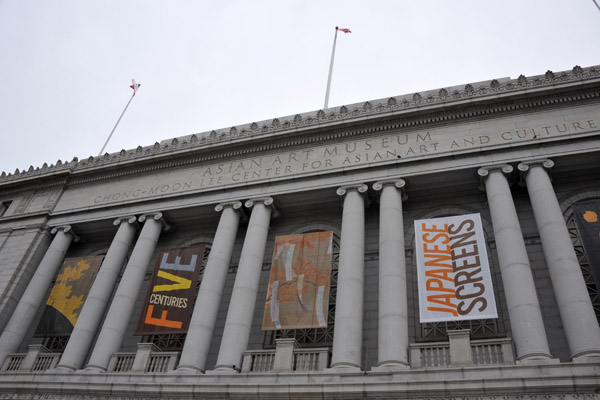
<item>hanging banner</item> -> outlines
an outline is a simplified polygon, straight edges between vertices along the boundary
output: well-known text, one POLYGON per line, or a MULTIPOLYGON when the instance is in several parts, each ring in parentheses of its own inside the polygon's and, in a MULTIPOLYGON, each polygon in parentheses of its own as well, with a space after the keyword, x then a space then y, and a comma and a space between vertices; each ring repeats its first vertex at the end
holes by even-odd
POLYGON ((600 211, 600 200, 593 200, 595 201, 579 202, 572 205, 576 223, 584 248, 596 286, 600 291, 600 223, 599 219, 600 211))
POLYGON ((415 221, 415 244, 417 264, 420 318, 420 323, 497 318, 497 314, 484 237, 479 213, 459 216, 415 221))
POLYGON ((272 260, 270 276, 266 299, 262 330, 299 329, 326 327, 329 302, 330 276, 332 265, 333 231, 327 231, 276 237, 272 260))
POLYGON ((174 334, 178 334, 187 332, 193 309, 205 246, 199 245, 190 247, 161 250, 158 254, 155 269, 151 279, 149 288, 136 331, 135 335, 174 334))
POLYGON ((92 257, 74 258, 66 258, 50 294, 47 301, 42 317, 35 332, 35 336, 47 337, 52 336, 65 336, 70 335, 74 327, 90 289, 104 257, 105 256, 90 256, 92 257))

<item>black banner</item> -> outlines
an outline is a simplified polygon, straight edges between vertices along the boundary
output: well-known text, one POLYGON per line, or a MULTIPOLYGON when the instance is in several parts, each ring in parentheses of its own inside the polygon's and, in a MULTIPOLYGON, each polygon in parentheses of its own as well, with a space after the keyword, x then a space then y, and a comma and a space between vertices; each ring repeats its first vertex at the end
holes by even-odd
POLYGON ((600 222, 599 218, 600 214, 600 200, 579 202, 572 205, 577 226, 585 251, 596 286, 600 291, 600 222))
POLYGON ((144 307, 137 326, 136 335, 171 334, 187 333, 193 309, 205 246, 199 245, 197 246, 162 250, 158 253, 155 270, 151 279, 144 307))

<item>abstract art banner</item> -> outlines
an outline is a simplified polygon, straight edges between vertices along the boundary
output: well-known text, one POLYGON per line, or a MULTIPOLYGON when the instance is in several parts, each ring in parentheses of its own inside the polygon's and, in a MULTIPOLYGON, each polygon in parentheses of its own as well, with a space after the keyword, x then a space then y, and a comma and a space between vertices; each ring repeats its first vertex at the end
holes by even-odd
POLYGON ((329 302, 330 279, 332 263, 333 231, 327 231, 276 237, 265 307, 262 330, 300 329, 326 327, 329 302))
POLYGON ((600 223, 599 219, 600 213, 600 200, 579 202, 572 205, 576 223, 584 248, 596 286, 600 290, 600 223))
POLYGON ((479 213, 458 216, 415 221, 416 252, 419 296, 420 323, 432 322, 498 318, 484 237, 479 213))
POLYGON ((74 258, 66 258, 47 301, 41 320, 36 330, 35 335, 44 337, 53 336, 65 336, 70 334, 74 327, 90 289, 104 257, 105 256, 90 256, 92 257, 74 258))
POLYGON ((205 246, 199 245, 190 247, 161 250, 158 255, 156 264, 137 328, 136 335, 172 334, 178 334, 187 332, 193 309, 205 246))

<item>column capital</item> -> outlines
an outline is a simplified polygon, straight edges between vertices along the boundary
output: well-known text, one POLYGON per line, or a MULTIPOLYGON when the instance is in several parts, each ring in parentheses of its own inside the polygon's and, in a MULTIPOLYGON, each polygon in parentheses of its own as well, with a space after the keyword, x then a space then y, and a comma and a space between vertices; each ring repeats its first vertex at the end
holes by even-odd
POLYGON ((52 227, 50 233, 54 235, 59 231, 63 231, 65 234, 69 234, 73 237, 73 241, 76 242, 80 241, 80 236, 76 233, 71 225, 62 225, 60 226, 52 227))
POLYGON ((164 231, 168 231, 172 229, 174 227, 173 226, 167 223, 163 216, 162 212, 156 212, 154 213, 149 213, 141 215, 138 219, 139 223, 143 223, 148 219, 153 219, 160 222, 162 224, 163 228, 164 231))
POLYGON ((550 173, 550 169, 554 166, 554 162, 549 159, 536 159, 538 160, 523 161, 519 163, 517 167, 520 172, 520 178, 519 185, 525 187, 526 185, 525 179, 525 175, 529 172, 532 167, 541 167, 546 170, 549 179, 552 181, 552 177, 550 173))
POLYGON ((242 207, 242 202, 240 201, 233 201, 229 202, 224 202, 220 203, 215 206, 215 210, 216 212, 220 212, 224 210, 226 208, 232 208, 232 209, 240 212, 243 210, 242 207))
POLYGON ((267 196, 265 197, 261 197, 248 199, 243 205, 247 208, 251 208, 256 204, 261 203, 267 207, 271 209, 272 215, 272 217, 276 217, 279 215, 279 211, 275 208, 274 201, 273 197, 267 196))
POLYGON ((506 164, 499 164, 497 165, 489 165, 480 167, 477 172, 480 177, 484 178, 488 176, 490 172, 499 171, 505 174, 509 174, 512 173, 513 169, 512 165, 506 164))
POLYGON ((121 223, 126 222, 130 224, 134 224, 137 220, 136 216, 132 215, 133 216, 124 216, 116 218, 113 222, 113 225, 116 226, 120 225, 121 223))
POLYGON ((375 182, 371 187, 376 191, 381 191, 384 187, 389 186, 393 186, 398 189, 400 189, 402 201, 406 201, 408 197, 405 190, 406 185, 406 181, 400 177, 396 179, 384 180, 375 182))
POLYGON ((363 194, 367 192, 368 188, 369 187, 365 184, 360 184, 346 185, 338 187, 336 190, 336 194, 340 196, 345 196, 349 191, 356 190, 359 194, 363 194))
POLYGON ((518 170, 522 173, 528 172, 531 167, 538 166, 542 167, 546 169, 550 169, 554 166, 554 162, 552 160, 548 159, 537 159, 539 160, 523 161, 517 165, 518 170))
POLYGON ((485 179, 489 176, 491 172, 500 172, 506 175, 509 185, 511 184, 510 179, 509 180, 510 175, 513 171, 513 167, 508 164, 497 164, 495 165, 488 165, 480 167, 477 172, 480 178, 480 184, 479 189, 485 192, 485 179))

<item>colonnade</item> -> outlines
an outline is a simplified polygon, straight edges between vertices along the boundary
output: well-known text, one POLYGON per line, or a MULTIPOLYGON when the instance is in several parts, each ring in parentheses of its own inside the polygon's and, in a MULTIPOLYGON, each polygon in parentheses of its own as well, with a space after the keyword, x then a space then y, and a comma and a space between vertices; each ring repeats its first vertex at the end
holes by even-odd
MULTIPOLYGON (((58 365, 66 370, 88 369, 105 372, 111 356, 119 349, 160 234, 169 229, 160 212, 134 217, 119 218, 113 222, 119 227, 58 365), (143 225, 109 308, 110 296, 138 229, 138 222, 143 225), (100 330, 101 318, 108 306, 108 311, 100 330), (84 361, 91 350, 91 355, 86 366, 84 361)), ((527 186, 572 359, 576 361, 600 355, 600 331, 595 316, 548 171, 554 165, 549 159, 521 162, 518 167, 527 186)), ((514 169, 509 165, 495 165, 478 168, 488 200, 517 360, 524 363, 553 362, 549 348, 529 260, 507 177, 514 169)), ((379 280, 378 363, 375 369, 404 369, 409 367, 406 272, 403 215, 404 179, 374 182, 373 189, 379 193, 380 220, 379 227, 379 280)), ((331 366, 332 370, 360 370, 362 366, 365 215, 367 184, 338 187, 337 194, 343 197, 343 206, 335 322, 331 366)), ((243 351, 247 350, 271 217, 277 214, 271 196, 247 200, 244 206, 252 210, 242 250, 215 369, 210 373, 235 373, 240 370, 243 351)), ((221 215, 203 277, 184 346, 177 370, 181 372, 204 373, 240 220, 241 201, 218 204, 215 208, 221 215)), ((71 243, 78 236, 68 226, 53 228, 52 233, 56 235, 22 297, 0 339, 0 364, 10 354, 18 350, 71 243)))

